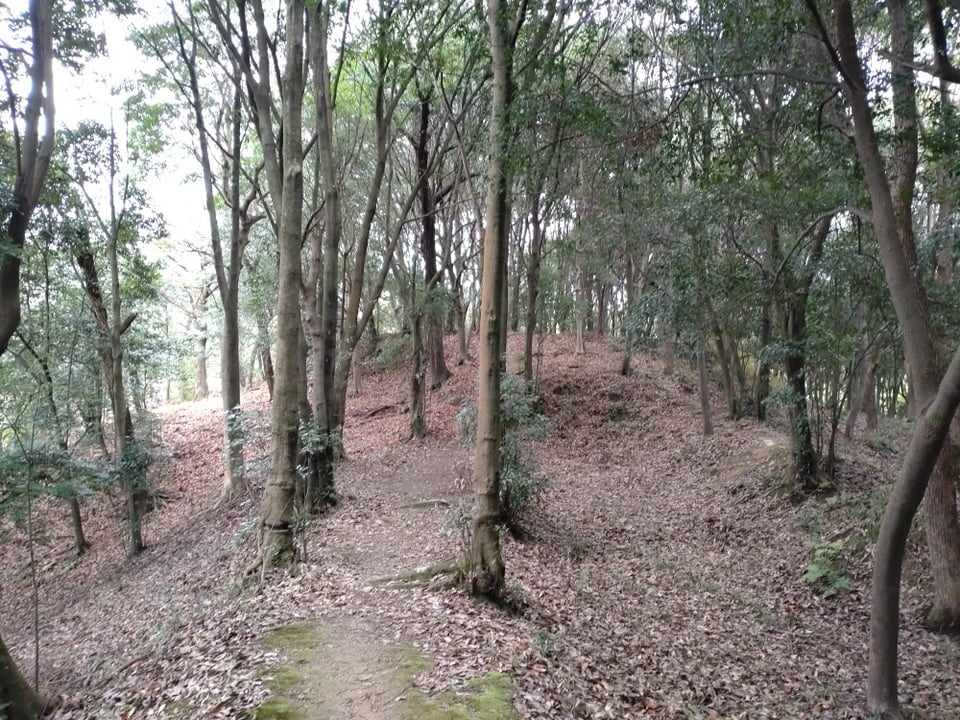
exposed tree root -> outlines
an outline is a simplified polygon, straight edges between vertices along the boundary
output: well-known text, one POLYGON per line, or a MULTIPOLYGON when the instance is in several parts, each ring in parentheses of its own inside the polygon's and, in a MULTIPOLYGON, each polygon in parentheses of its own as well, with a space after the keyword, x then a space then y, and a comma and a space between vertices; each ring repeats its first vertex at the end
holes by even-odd
POLYGON ((449 508, 451 505, 450 501, 442 498, 429 498, 398 506, 398 509, 424 509, 440 507, 449 508))
POLYGON ((449 589, 460 585, 464 575, 464 565, 463 558, 454 558, 394 576, 388 576, 375 579, 374 583, 394 588, 406 589, 413 588, 425 588, 433 590, 449 589))

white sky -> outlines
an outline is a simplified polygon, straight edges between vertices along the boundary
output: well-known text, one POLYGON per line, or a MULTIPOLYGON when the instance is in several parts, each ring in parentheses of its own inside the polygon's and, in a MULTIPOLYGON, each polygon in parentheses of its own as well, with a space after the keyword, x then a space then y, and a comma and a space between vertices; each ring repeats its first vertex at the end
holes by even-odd
MULTIPOLYGON (((90 60, 79 77, 62 67, 54 67, 54 93, 58 128, 74 127, 86 120, 97 121, 109 127, 112 118, 119 138, 124 135, 122 106, 125 98, 135 91, 139 73, 151 68, 151 61, 141 55, 127 38, 134 26, 111 16, 104 19, 102 30, 107 39, 107 56, 90 60), (130 92, 114 94, 111 89, 128 83, 132 85, 130 92)), ((185 133, 182 138, 167 145, 162 159, 165 165, 161 176, 151 176, 141 183, 152 199, 154 208, 165 216, 171 246, 176 249, 176 262, 181 265, 196 266, 199 273, 199 258, 192 262, 185 248, 187 241, 193 246, 206 247, 209 243, 209 227, 206 215, 202 182, 197 176, 199 165, 188 149, 191 139, 185 133)))

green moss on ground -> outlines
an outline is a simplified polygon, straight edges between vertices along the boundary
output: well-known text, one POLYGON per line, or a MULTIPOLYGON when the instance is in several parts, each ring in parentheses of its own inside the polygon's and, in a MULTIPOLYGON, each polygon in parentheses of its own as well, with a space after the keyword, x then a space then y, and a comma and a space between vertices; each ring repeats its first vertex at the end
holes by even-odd
POLYGON ((385 646, 366 642, 339 629, 312 624, 301 624, 279 628, 264 640, 265 646, 283 652, 287 659, 286 663, 266 669, 261 676, 271 694, 256 711, 256 720, 318 720, 337 713, 336 702, 350 687, 351 681, 361 685, 373 676, 382 677, 381 686, 372 689, 370 696, 383 698, 379 705, 383 718, 394 720, 517 720, 512 704, 513 684, 510 676, 501 672, 491 672, 468 681, 460 688, 432 697, 415 688, 414 681, 418 675, 430 669, 431 665, 413 646, 401 643, 385 646), (378 673, 383 667, 390 671, 378 673))
POLYGON ((393 659, 397 668, 394 674, 395 691, 405 698, 400 714, 401 720, 514 720, 517 716, 512 705, 513 684, 510 676, 501 672, 490 672, 480 677, 471 679, 458 691, 449 690, 432 697, 414 688, 414 681, 416 676, 430 669, 430 664, 410 645, 397 644, 387 648, 387 655, 393 659))

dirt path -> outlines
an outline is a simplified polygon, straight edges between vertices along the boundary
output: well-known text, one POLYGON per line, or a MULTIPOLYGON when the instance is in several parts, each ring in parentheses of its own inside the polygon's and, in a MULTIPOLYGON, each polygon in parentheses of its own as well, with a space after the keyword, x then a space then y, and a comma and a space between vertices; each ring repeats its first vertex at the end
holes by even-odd
POLYGON ((265 639, 265 644, 279 653, 275 663, 262 672, 262 678, 273 693, 258 709, 258 718, 302 718, 306 720, 396 720, 399 716, 396 707, 398 703, 396 670, 381 643, 371 639, 369 630, 343 622, 330 626, 311 624, 288 625, 275 630, 265 639))

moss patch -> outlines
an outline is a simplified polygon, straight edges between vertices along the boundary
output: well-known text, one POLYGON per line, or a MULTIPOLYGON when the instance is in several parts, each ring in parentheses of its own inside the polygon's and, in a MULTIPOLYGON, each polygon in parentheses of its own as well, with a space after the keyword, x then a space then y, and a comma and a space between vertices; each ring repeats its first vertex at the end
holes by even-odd
POLYGON ((263 641, 268 648, 281 651, 287 657, 287 663, 269 668, 261 674, 261 678, 272 695, 258 707, 256 720, 307 720, 322 716, 310 714, 311 701, 314 696, 323 697, 328 690, 329 678, 325 676, 320 660, 328 637, 327 629, 315 624, 300 624, 281 627, 274 631, 263 641))
POLYGON ((399 720, 515 720, 517 716, 512 706, 513 685, 510 676, 500 672, 491 672, 468 681, 458 688, 431 698, 414 686, 414 679, 432 666, 413 646, 405 644, 381 645, 353 630, 309 624, 281 627, 264 640, 266 646, 280 651, 288 658, 285 663, 265 669, 260 676, 271 694, 256 711, 256 720, 312 720, 361 717, 368 719, 399 720))
POLYGON ((396 644, 385 648, 385 654, 392 659, 396 667, 392 681, 398 696, 404 698, 399 717, 404 720, 514 720, 517 716, 512 705, 513 684, 509 675, 501 672, 490 672, 480 677, 468 680, 460 689, 446 691, 434 697, 429 696, 413 687, 416 676, 430 669, 430 664, 413 647, 403 644, 396 644))

